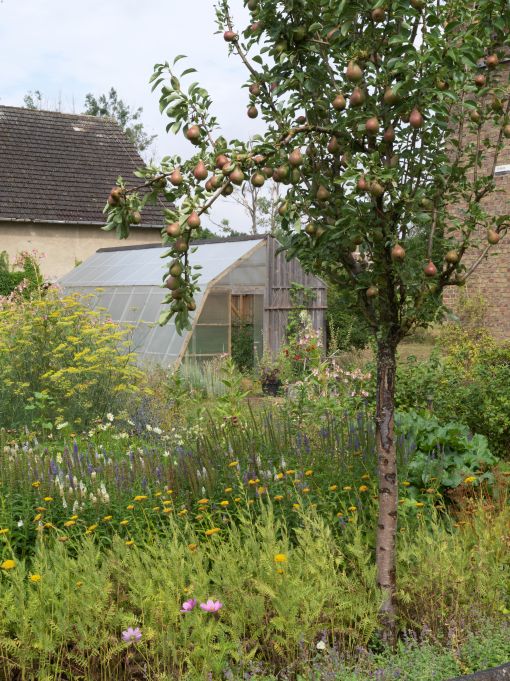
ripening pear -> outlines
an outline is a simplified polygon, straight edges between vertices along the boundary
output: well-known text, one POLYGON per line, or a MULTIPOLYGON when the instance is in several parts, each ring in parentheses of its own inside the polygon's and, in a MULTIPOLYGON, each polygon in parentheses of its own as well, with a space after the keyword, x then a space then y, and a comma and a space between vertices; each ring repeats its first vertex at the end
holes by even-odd
POLYGON ((349 101, 351 107, 356 107, 361 106, 365 103, 366 97, 364 92, 360 87, 355 87, 352 93, 349 101))
POLYGON ((192 229, 198 229, 200 226, 201 222, 200 217, 196 211, 192 211, 188 218, 187 217, 187 222, 188 226, 192 229))
POLYGON ((206 167, 202 159, 200 159, 193 171, 194 177, 199 181, 201 181, 207 178, 208 174, 207 168, 206 167))
POLYGON ((487 233, 487 239, 489 243, 489 244, 494 245, 498 244, 501 238, 499 233, 495 230, 493 229, 489 229, 487 233))
POLYGON ((347 67, 345 74, 347 79, 352 82, 358 82, 362 80, 363 76, 363 71, 359 65, 355 61, 350 61, 347 67))
POLYGON ((295 168, 299 166, 303 163, 303 157, 301 152, 299 148, 296 148, 289 154, 288 161, 291 167, 295 168))
POLYGON ((424 120, 422 115, 419 109, 416 106, 411 112, 409 119, 409 123, 413 129, 418 129, 423 126, 424 120))
POLYGON ((266 179, 264 174, 260 171, 256 171, 251 177, 251 182, 254 187, 262 187, 264 184, 266 179))
POLYGON ((339 93, 340 94, 337 94, 332 103, 333 108, 338 111, 343 111, 346 107, 346 100, 343 94, 339 93))
POLYGON ((434 263, 430 260, 426 266, 424 268, 424 272, 425 276, 431 278, 436 276, 438 271, 434 263))
POLYGON ((316 199, 319 201, 325 201, 329 199, 331 195, 330 191, 323 185, 320 185, 317 190, 316 195, 316 199))
POLYGON ((199 127, 196 125, 192 125, 186 130, 185 134, 188 140, 194 144, 198 144, 200 140, 201 135, 201 131, 199 127))
POLYGON ((166 231, 167 235, 173 238, 180 236, 181 232, 181 228, 178 222, 173 222, 175 223, 168 224, 166 228, 166 231))
POLYGON ((183 181, 183 177, 181 172, 179 168, 175 168, 177 169, 174 169, 169 178, 170 182, 173 186, 179 186, 181 185, 183 181))
POLYGON ((406 253, 404 248, 399 244, 396 244, 391 250, 391 259, 395 262, 402 262, 405 258, 406 253))

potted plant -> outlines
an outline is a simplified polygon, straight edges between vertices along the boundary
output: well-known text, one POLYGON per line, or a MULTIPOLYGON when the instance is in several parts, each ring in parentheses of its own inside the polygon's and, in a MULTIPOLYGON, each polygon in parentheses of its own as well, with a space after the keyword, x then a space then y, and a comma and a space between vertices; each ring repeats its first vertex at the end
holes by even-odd
POLYGON ((280 371, 278 367, 270 365, 261 367, 261 384, 263 393, 267 395, 276 396, 282 385, 282 382, 280 378, 280 371))

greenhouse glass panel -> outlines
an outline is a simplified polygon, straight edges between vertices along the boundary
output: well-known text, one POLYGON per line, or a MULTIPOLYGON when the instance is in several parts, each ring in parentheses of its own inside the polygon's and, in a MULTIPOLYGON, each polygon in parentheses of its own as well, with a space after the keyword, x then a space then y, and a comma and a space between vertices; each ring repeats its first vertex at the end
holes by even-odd
MULTIPOLYGON (((122 324, 134 323, 133 342, 140 360, 148 359, 165 365, 178 359, 184 354, 190 334, 186 332, 181 337, 177 334, 172 321, 164 327, 158 327, 158 319, 164 308, 162 302, 167 292, 161 285, 169 262, 161 257, 169 251, 160 245, 100 250, 66 275, 59 282, 65 293, 82 292, 92 292, 97 297, 86 303, 95 308, 106 307, 105 315, 122 324), (104 291, 96 292, 96 287, 101 287, 104 291)), ((202 355, 228 352, 230 337, 230 314, 228 294, 212 294, 210 290, 223 276, 233 273, 237 267, 248 264, 251 254, 258 249, 265 252, 261 245, 265 243, 264 238, 234 241, 203 243, 190 251, 189 258, 192 266, 198 266, 200 291, 194 296, 199 310, 203 296, 209 294, 203 311, 205 323, 220 325, 212 327, 198 326, 198 333, 190 335, 196 352, 202 355)), ((259 255, 253 263, 258 265, 261 261, 259 255)), ((250 277, 260 278, 259 273, 250 277)))

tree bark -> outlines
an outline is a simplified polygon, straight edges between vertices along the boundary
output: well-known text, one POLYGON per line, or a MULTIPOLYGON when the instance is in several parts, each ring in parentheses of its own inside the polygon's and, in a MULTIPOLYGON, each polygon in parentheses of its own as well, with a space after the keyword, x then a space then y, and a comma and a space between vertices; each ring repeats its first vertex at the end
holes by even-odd
POLYGON ((396 552, 398 489, 396 451, 394 432, 396 354, 397 343, 392 340, 378 341, 377 362, 376 438, 378 462, 379 508, 376 549, 377 582, 383 594, 383 601, 380 613, 384 641, 390 645, 396 644, 396 607, 395 603, 396 585, 396 552))

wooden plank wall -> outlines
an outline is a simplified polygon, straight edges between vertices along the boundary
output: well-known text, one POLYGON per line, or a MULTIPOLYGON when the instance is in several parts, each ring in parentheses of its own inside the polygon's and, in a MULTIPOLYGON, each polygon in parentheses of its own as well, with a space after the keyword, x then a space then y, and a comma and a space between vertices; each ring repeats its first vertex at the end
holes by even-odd
POLYGON ((321 333, 324 349, 326 345, 326 325, 327 293, 325 284, 318 278, 305 272, 297 259, 287 261, 284 253, 276 253, 279 246, 278 242, 273 237, 267 237, 267 274, 268 278, 264 303, 264 350, 275 355, 285 340, 285 333, 289 310, 291 309, 290 290, 293 282, 315 290, 316 296, 309 309, 311 315, 314 328, 321 333))

